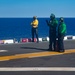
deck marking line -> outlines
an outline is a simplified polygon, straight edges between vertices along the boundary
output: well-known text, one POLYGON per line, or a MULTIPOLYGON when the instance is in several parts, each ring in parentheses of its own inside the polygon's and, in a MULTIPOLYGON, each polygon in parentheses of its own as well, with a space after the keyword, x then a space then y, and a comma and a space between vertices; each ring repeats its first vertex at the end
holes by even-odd
POLYGON ((0 71, 75 71, 75 67, 13 67, 15 68, 11 67, 4 67, 2 68, 1 66, 0 71))
POLYGON ((19 54, 8 56, 0 56, 0 61, 4 61, 16 59, 27 58, 34 58, 39 57, 52 56, 65 54, 75 53, 75 49, 71 50, 70 48, 70 50, 66 50, 64 53, 54 52, 47 52, 49 51, 43 52, 31 53, 23 54, 19 54))
POLYGON ((8 52, 8 50, 0 50, 0 53, 4 52, 8 52))

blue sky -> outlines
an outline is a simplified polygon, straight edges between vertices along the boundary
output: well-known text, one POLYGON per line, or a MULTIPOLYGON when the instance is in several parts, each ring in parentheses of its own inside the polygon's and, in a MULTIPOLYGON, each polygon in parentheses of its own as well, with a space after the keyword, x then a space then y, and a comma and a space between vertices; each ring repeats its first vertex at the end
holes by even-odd
POLYGON ((0 17, 31 17, 35 15, 39 17, 49 17, 51 13, 53 13, 57 16, 55 17, 75 17, 75 0, 0 0, 0 17))

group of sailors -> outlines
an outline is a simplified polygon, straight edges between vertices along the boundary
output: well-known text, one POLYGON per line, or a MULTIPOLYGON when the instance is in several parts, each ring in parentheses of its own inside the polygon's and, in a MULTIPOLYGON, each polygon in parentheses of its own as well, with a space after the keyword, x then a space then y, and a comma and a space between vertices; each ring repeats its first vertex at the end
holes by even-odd
MULTIPOLYGON (((51 14, 50 16, 50 20, 48 21, 47 19, 46 22, 49 27, 49 46, 48 51, 56 51, 56 50, 59 52, 64 52, 65 51, 64 47, 64 43, 63 40, 66 33, 66 24, 64 22, 64 18, 62 17, 59 18, 59 21, 57 20, 54 14, 51 14), (58 46, 58 51, 56 48, 56 46, 58 46), (59 38, 58 39, 58 40, 55 39, 59 38)), ((36 35, 37 41, 37 43, 39 43, 38 36, 38 26, 39 22, 36 16, 33 16, 33 21, 31 22, 32 30, 32 42, 34 42, 34 35, 36 35)))

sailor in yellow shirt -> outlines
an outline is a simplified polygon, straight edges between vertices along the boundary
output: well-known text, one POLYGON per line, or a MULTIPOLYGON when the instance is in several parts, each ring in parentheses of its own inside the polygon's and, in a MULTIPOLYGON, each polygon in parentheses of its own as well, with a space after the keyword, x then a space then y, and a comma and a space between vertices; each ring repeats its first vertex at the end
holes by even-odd
POLYGON ((38 37, 38 23, 39 23, 36 16, 33 16, 33 21, 31 22, 32 30, 32 42, 34 42, 34 35, 35 33, 37 40, 37 44, 39 42, 38 37))

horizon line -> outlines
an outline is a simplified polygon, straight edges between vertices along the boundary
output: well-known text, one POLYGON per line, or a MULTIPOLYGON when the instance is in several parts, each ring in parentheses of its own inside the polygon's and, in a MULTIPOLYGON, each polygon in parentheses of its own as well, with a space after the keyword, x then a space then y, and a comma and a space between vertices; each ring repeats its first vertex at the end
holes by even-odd
MULTIPOLYGON (((32 17, 0 17, 0 18, 33 18, 33 16, 32 17)), ((50 18, 50 17, 42 17, 41 16, 36 18, 50 18)), ((63 18, 75 18, 75 17, 63 17, 63 18)), ((60 17, 56 17, 56 18, 60 18, 60 17)), ((62 16, 61 16, 62 17, 62 16)))

